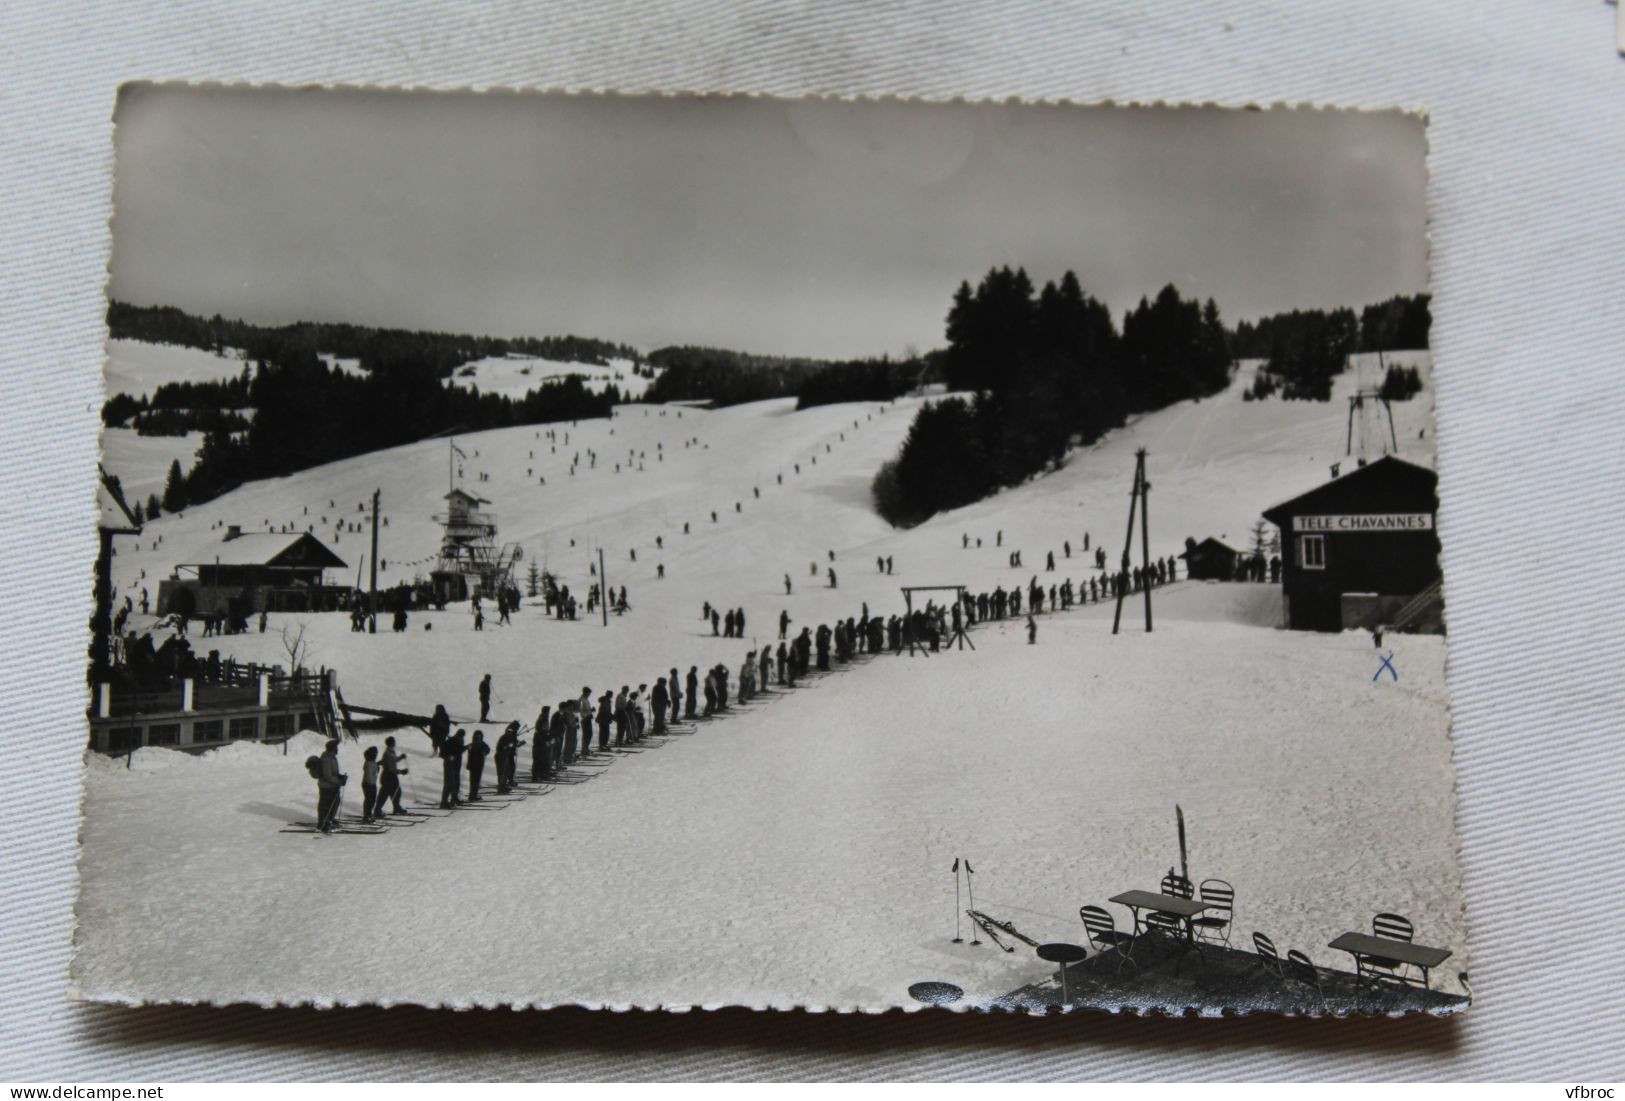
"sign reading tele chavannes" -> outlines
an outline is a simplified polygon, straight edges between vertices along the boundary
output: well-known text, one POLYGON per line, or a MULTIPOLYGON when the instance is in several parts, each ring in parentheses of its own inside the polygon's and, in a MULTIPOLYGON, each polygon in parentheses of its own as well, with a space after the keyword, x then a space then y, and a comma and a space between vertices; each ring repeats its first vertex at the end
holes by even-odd
POLYGON ((1428 513, 1385 513, 1381 514, 1303 516, 1294 517, 1294 531, 1301 532, 1427 531, 1433 529, 1433 515, 1428 513))

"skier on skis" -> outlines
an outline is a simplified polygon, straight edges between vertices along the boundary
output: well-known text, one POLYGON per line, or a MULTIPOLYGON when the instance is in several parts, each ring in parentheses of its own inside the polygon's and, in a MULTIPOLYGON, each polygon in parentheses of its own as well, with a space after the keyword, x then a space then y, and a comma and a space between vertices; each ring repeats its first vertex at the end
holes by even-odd
POLYGON ((317 825, 323 833, 331 833, 336 826, 341 787, 348 778, 339 771, 338 752, 339 742, 335 739, 327 742, 319 762, 317 825))
POLYGON ((467 746, 467 769, 469 776, 468 803, 482 801, 482 797, 477 793, 483 772, 485 760, 491 748, 485 743, 482 732, 477 730, 474 734, 472 743, 467 746))

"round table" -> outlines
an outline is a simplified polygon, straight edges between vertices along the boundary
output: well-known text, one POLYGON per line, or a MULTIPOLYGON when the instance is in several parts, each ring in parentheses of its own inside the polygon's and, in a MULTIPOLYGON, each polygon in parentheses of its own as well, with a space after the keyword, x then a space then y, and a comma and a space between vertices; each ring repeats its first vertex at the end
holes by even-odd
POLYGON ((1088 957, 1087 949, 1075 944, 1060 942, 1041 944, 1036 950, 1037 956, 1042 960, 1059 964, 1062 984, 1062 1004, 1068 1006, 1071 1002, 1068 972, 1068 966, 1073 963, 1081 962, 1088 957))

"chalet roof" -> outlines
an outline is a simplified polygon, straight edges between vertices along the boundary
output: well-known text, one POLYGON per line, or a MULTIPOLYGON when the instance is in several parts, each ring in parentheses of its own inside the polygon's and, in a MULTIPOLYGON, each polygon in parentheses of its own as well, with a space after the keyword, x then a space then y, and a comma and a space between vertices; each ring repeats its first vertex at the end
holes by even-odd
POLYGON ((99 469, 97 492, 99 530, 113 534, 140 534, 141 526, 104 470, 99 469))
POLYGON ((251 532, 204 544, 195 549, 191 558, 180 565, 189 566, 212 566, 293 565, 324 568, 342 568, 347 564, 310 533, 251 532))
POLYGON ((1437 511, 1437 472, 1392 455, 1387 455, 1262 512, 1265 519, 1283 527, 1290 516, 1324 510, 1349 510, 1358 512, 1405 511, 1437 511))
POLYGON ((1234 556, 1242 553, 1213 537, 1208 537, 1177 557, 1188 558, 1193 554, 1203 555, 1220 552, 1234 556))
POLYGON ((489 504, 489 501, 465 490, 459 487, 453 489, 446 494, 443 499, 450 500, 457 498, 465 499, 474 504, 489 504))

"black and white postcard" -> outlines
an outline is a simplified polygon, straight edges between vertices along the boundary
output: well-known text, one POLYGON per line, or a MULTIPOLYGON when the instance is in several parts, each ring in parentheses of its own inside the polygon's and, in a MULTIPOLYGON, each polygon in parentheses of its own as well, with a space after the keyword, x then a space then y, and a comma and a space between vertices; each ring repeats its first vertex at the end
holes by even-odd
POLYGON ((99 541, 74 975, 80 997, 124 1003, 922 1009, 1444 1014, 1471 996, 1455 834, 1428 286, 1426 118, 1408 112, 132 85, 117 104, 99 541))

